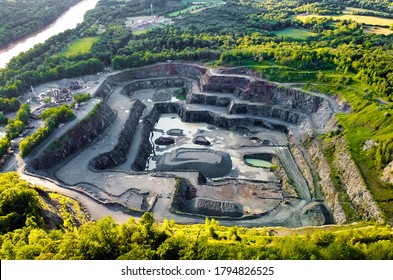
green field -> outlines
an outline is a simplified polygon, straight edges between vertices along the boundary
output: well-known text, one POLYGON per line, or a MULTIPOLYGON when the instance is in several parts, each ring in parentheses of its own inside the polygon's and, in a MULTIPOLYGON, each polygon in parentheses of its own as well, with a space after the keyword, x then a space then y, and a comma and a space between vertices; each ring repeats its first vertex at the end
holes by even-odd
POLYGON ((323 15, 299 15, 295 17, 301 21, 305 21, 305 19, 310 17, 325 18, 332 18, 335 20, 352 20, 357 22, 360 23, 373 26, 385 26, 390 27, 393 23, 393 19, 371 16, 353 15, 354 8, 346 8, 343 14, 341 15, 334 15, 330 16, 326 15, 322 16, 323 15))
POLYGON ((318 34, 304 29, 291 28, 287 28, 283 30, 275 31, 274 34, 278 37, 282 37, 287 38, 289 37, 297 39, 301 39, 303 40, 310 36, 314 36, 318 34))
POLYGON ((59 54, 62 56, 70 57, 73 56, 89 53, 91 48, 93 44, 99 40, 99 37, 88 37, 84 38, 81 38, 76 40, 64 50, 64 51, 59 54))
POLYGON ((169 14, 168 16, 173 17, 175 17, 181 14, 183 14, 189 12, 193 12, 201 10, 206 7, 203 5, 191 5, 191 6, 186 8, 169 14))

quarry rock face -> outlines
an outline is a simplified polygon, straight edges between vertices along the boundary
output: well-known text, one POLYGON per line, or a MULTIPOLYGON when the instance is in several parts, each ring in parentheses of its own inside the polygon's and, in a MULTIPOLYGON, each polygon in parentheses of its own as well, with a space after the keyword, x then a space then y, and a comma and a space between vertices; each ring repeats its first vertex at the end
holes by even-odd
POLYGON ((83 120, 75 127, 70 130, 56 141, 56 148, 53 150, 49 149, 45 150, 42 156, 35 159, 32 165, 35 169, 48 169, 52 167, 56 164, 63 161, 68 156, 77 151, 86 145, 94 141, 98 136, 102 134, 113 121, 115 117, 115 113, 104 101, 93 116, 89 116, 83 120))
POLYGON ((393 184, 393 161, 386 166, 383 172, 383 174, 381 180, 387 183, 393 184))
POLYGON ((335 164, 341 172, 344 183, 346 188, 346 192, 351 200, 353 205, 357 210, 363 219, 368 220, 373 219, 379 222, 383 222, 382 214, 379 208, 374 201, 361 176, 359 171, 347 150, 347 145, 345 139, 341 138, 336 141, 336 153, 335 164))
POLYGON ((330 168, 323 153, 322 147, 318 141, 315 138, 310 144, 308 148, 308 152, 313 161, 316 168, 318 172, 319 178, 319 183, 323 192, 325 199, 325 203, 327 207, 331 212, 333 216, 334 222, 338 224, 344 224, 347 220, 343 207, 339 200, 339 194, 331 178, 331 173, 330 168))
POLYGON ((302 214, 303 218, 302 222, 304 226, 313 225, 324 225, 333 223, 330 212, 327 209, 323 203, 317 202, 312 202, 308 204, 302 209, 302 214))
POLYGON ((219 201, 211 199, 201 198, 195 198, 191 203, 188 210, 189 212, 206 216, 211 216, 215 217, 219 216, 234 217, 239 217, 243 216, 243 207, 238 203, 231 202, 225 201, 219 201))
POLYGON ((116 145, 111 151, 101 154, 97 157, 91 159, 89 164, 95 169, 99 170, 103 170, 110 167, 114 167, 126 161, 128 152, 129 149, 135 134, 135 131, 139 121, 141 115, 146 107, 143 103, 138 100, 136 100, 132 105, 130 109, 130 113, 128 118, 124 125, 124 127, 119 137, 116 145))
MULTIPOLYGON (((340 179, 345 191, 349 198, 351 203, 356 211, 362 219, 367 220, 373 219, 379 222, 383 221, 382 213, 373 199, 362 178, 358 169, 347 150, 347 145, 345 139, 341 137, 336 139, 334 143, 335 149, 333 156, 333 165, 337 168, 340 175, 340 179)), ((340 224, 346 222, 347 218, 339 198, 340 195, 335 186, 331 178, 331 171, 322 151, 322 147, 318 144, 317 140, 313 140, 308 150, 309 153, 316 165, 320 179, 319 182, 324 193, 326 206, 329 208, 332 213, 335 222, 340 224)))

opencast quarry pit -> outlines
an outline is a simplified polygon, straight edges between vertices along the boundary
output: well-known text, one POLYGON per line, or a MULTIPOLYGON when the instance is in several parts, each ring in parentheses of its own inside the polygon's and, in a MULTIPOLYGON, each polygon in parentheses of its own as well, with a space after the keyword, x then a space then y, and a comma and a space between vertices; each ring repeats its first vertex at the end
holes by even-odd
POLYGON ((29 172, 52 178, 64 187, 76 190, 111 208, 120 210, 133 216, 139 216, 146 211, 151 211, 158 220, 168 218, 180 223, 202 223, 206 216, 219 219, 221 224, 252 226, 276 225, 294 227, 332 223, 334 219, 315 186, 311 186, 290 150, 293 146, 303 152, 305 163, 309 162, 301 140, 308 135, 327 132, 335 112, 341 110, 336 101, 321 95, 313 95, 294 89, 281 86, 236 69, 211 69, 197 65, 181 63, 164 63, 112 74, 95 90, 94 97, 103 100, 95 114, 91 114, 56 140, 56 144, 37 155, 28 168, 29 172))

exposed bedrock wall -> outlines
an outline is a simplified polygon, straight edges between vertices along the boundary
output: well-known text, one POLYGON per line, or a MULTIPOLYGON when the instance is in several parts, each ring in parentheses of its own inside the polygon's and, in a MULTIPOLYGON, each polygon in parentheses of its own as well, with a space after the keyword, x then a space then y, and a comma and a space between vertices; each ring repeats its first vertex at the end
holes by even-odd
POLYGON ((94 97, 98 97, 103 99, 105 101, 108 99, 115 85, 114 82, 115 79, 114 76, 110 76, 104 81, 94 93, 94 97))
POLYGON ((199 79, 207 70, 206 68, 200 67, 196 65, 177 63, 161 63, 139 68, 127 70, 115 75, 113 81, 119 83, 125 82, 138 79, 143 79, 163 77, 179 76, 195 80, 199 80, 199 79))
POLYGON ((283 87, 271 82, 256 80, 251 80, 245 77, 225 76, 212 76, 207 73, 201 78, 201 85, 202 91, 211 92, 230 92, 242 99, 256 102, 267 103, 274 105, 279 105, 288 109, 297 109, 305 113, 311 114, 317 111, 323 101, 323 98, 311 95, 295 89, 283 87))
POLYGON ((337 191, 333 181, 332 181, 330 168, 328 163, 323 153, 321 144, 317 139, 313 139, 309 145, 307 145, 307 151, 311 158, 318 174, 318 182, 325 198, 324 202, 327 207, 333 215, 334 222, 338 224, 342 224, 346 222, 347 218, 344 210, 339 199, 339 194, 337 191))
POLYGON ((86 145, 92 142, 102 134, 113 121, 116 115, 107 103, 103 102, 94 115, 87 117, 61 137, 57 139, 55 143, 45 150, 42 156, 34 160, 32 166, 36 169, 49 169, 63 160, 68 156, 77 151, 86 145))
POLYGON ((134 161, 131 166, 131 169, 135 171, 141 171, 145 170, 148 159, 153 151, 153 145, 151 139, 152 134, 151 133, 155 125, 158 121, 160 115, 155 106, 150 112, 150 114, 144 117, 142 122, 143 128, 142 128, 140 145, 138 148, 137 155, 134 161))
MULTIPOLYGON (((192 92, 187 95, 187 97, 186 102, 192 104, 203 104, 216 106, 225 107, 229 105, 233 99, 231 96, 224 96, 226 95, 221 96, 200 94, 193 92, 192 92)), ((192 91, 192 89, 189 89, 189 91, 192 91)))
POLYGON ((345 185, 346 191, 353 205, 364 220, 368 220, 373 219, 379 222, 383 222, 383 217, 381 212, 375 201, 373 200, 371 195, 355 163, 352 159, 348 150, 348 146, 345 138, 341 137, 335 141, 335 147, 334 164, 339 170, 343 181, 345 185))
POLYGON ((89 161, 89 165, 94 169, 101 170, 117 166, 123 163, 127 160, 127 156, 132 142, 141 116, 143 112, 146 107, 141 101, 137 100, 131 105, 129 116, 127 120, 124 125, 124 127, 119 136, 117 143, 113 149, 94 158, 89 161))
POLYGON ((173 78, 168 77, 166 78, 158 78, 147 80, 138 80, 127 83, 122 90, 121 93, 126 95, 128 96, 132 96, 133 92, 137 90, 145 89, 160 88, 177 87, 181 87, 185 86, 186 81, 182 78, 177 77, 173 78))
POLYGON ((305 121, 308 121, 306 117, 294 111, 284 109, 277 107, 266 105, 241 104, 240 104, 234 104, 228 108, 229 114, 250 114, 250 115, 266 117, 273 118, 285 121, 289 123, 297 125, 305 121))
MULTIPOLYGON (((335 150, 332 163, 337 169, 338 174, 340 174, 340 181, 348 196, 352 205, 358 214, 365 220, 375 219, 378 222, 383 222, 383 217, 379 208, 373 199, 355 163, 352 159, 348 150, 346 140, 342 137, 338 137, 333 143, 335 150)), ((347 220, 342 204, 340 200, 340 196, 331 178, 331 171, 328 163, 323 153, 321 144, 315 138, 307 148, 307 150, 313 161, 318 172, 320 185, 325 197, 325 203, 332 213, 336 223, 340 224, 346 222, 347 220)))

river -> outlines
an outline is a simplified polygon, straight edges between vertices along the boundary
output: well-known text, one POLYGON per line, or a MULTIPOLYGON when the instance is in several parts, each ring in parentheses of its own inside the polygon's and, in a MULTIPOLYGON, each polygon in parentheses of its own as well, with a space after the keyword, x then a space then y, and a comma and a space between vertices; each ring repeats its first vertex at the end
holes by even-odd
POLYGON ((0 68, 5 68, 6 65, 11 59, 19 54, 28 50, 38 43, 42 43, 51 37, 64 31, 68 29, 72 29, 76 27, 79 23, 83 22, 83 18, 86 12, 94 8, 99 1, 100 0, 83 0, 72 7, 64 13, 53 23, 37 33, 20 41, 8 48, 0 50, 0 68))

